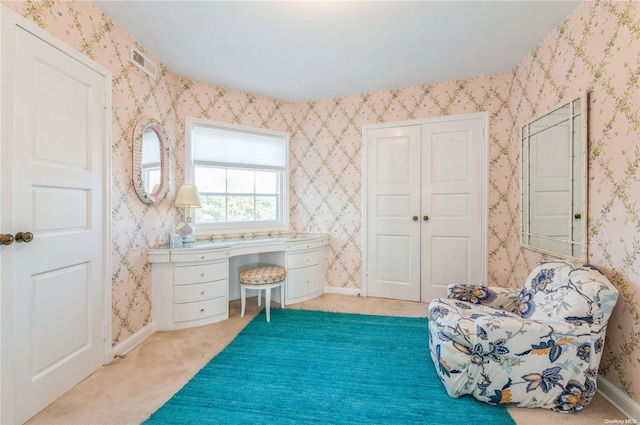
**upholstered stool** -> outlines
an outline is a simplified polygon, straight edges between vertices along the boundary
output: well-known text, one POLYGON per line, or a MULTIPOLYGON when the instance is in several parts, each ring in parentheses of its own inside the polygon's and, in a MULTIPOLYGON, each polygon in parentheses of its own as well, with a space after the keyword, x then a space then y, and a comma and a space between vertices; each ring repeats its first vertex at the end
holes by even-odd
MULTIPOLYGON (((260 265, 243 270, 239 274, 239 278, 241 289, 241 317, 244 317, 246 304, 246 289, 258 290, 258 306, 261 306, 261 296, 262 290, 265 290, 266 317, 266 321, 270 323, 270 313, 271 289, 282 286, 285 282, 286 274, 285 268, 273 265, 260 265)), ((285 308, 284 297, 284 286, 280 291, 280 303, 282 308, 285 308)))

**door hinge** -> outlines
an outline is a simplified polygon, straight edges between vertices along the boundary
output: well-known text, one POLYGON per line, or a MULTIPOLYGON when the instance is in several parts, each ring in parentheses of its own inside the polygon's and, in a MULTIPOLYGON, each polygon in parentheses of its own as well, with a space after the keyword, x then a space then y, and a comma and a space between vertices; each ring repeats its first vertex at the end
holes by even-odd
POLYGON ((105 323, 103 326, 103 340, 107 340, 107 326, 105 323))
POLYGON ((103 105, 104 109, 108 109, 109 105, 109 98, 108 93, 106 90, 104 93, 104 100, 103 105))

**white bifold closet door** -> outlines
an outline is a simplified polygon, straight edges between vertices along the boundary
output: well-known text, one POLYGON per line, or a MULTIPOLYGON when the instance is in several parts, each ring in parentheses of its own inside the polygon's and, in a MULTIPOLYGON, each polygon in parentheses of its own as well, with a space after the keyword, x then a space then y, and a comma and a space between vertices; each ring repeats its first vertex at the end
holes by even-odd
POLYGON ((372 126, 365 129, 366 169, 366 240, 365 259, 367 294, 371 296, 427 302, 434 298, 446 296, 446 286, 451 283, 484 284, 486 269, 486 145, 484 133, 486 114, 476 114, 471 116, 442 118, 399 125, 372 126))

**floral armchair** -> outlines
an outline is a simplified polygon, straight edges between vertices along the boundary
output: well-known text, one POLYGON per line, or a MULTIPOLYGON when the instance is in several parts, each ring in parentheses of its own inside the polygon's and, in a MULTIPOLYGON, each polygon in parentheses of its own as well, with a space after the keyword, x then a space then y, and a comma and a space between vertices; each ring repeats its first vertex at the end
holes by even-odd
POLYGON ((573 413, 581 410, 589 404, 596 391, 596 381, 608 320, 617 301, 618 291, 599 270, 590 265, 558 261, 540 263, 533 270, 521 289, 453 284, 448 286, 448 299, 434 299, 429 307, 430 352, 437 372, 449 395, 456 398, 469 393, 481 401, 501 406, 540 407, 566 413, 573 413))

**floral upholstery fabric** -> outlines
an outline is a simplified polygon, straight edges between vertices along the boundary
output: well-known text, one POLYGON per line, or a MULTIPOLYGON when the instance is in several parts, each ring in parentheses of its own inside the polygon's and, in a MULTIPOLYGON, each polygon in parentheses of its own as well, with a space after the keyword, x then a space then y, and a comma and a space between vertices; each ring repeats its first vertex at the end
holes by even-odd
POLYGON ((283 267, 271 265, 266 265, 264 266, 257 266, 244 270, 239 273, 239 281, 244 284, 261 285, 274 283, 283 281, 286 276, 286 271, 283 267))
POLYGON ((455 398, 467 394, 487 403, 504 406, 541 407, 567 413, 577 412, 587 406, 596 392, 596 380, 608 320, 617 300, 618 291, 599 270, 590 265, 557 261, 540 263, 531 272, 522 289, 515 289, 457 284, 448 286, 448 298, 432 300, 429 310, 430 351, 436 370, 449 395, 455 398))
POLYGON ((448 298, 453 298, 461 301, 465 301, 470 303, 487 305, 509 311, 515 311, 517 301, 521 290, 512 288, 490 287, 465 284, 453 284, 448 286, 448 298))

